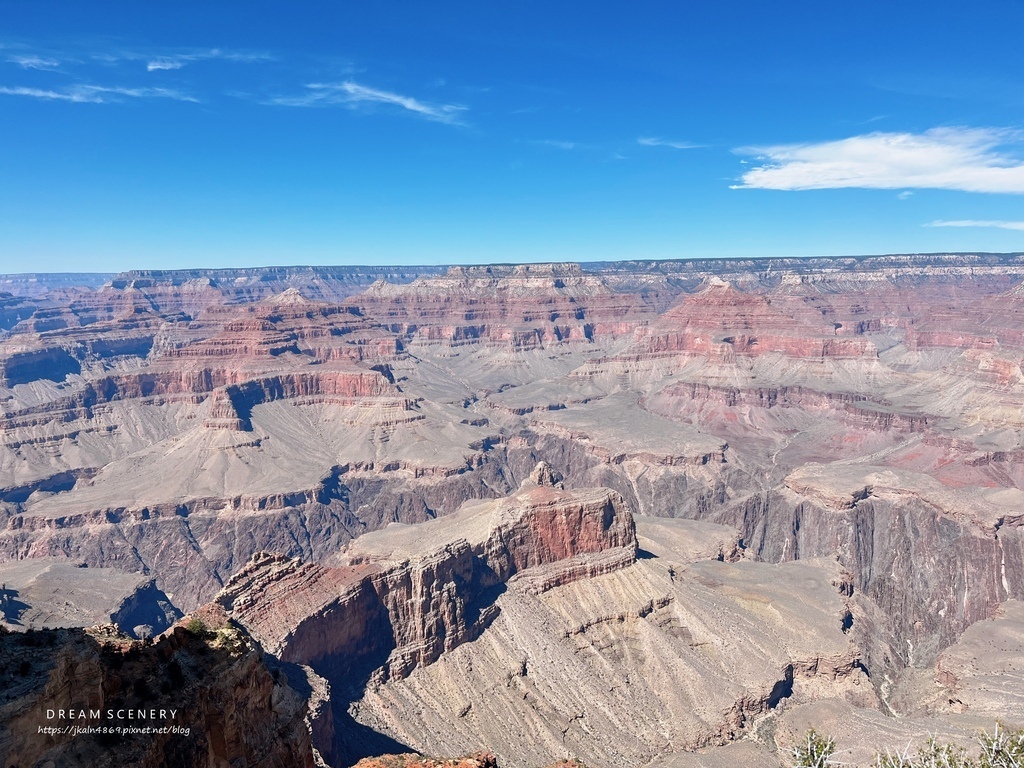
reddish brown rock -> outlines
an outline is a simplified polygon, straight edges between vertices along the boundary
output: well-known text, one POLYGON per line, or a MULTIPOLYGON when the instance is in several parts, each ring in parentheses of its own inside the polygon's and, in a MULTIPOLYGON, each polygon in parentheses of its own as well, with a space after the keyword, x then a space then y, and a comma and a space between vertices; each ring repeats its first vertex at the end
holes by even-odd
MULTIPOLYGON (((480 752, 460 758, 444 759, 431 758, 416 754, 383 755, 376 757, 361 759, 353 768, 498 768, 498 762, 492 753, 485 752, 480 752)), ((571 768, 567 765, 563 768, 571 768)))
MULTIPOLYGON (((274 654, 286 661, 307 665, 327 679, 341 698, 362 680, 401 679, 461 645, 477 638, 498 613, 492 602, 506 581, 516 575, 528 590, 537 592, 632 564, 637 546, 633 521, 620 496, 606 489, 584 492, 562 491, 549 486, 533 486, 508 499, 479 503, 449 517, 416 526, 400 526, 361 538, 345 557, 352 565, 329 568, 270 555, 259 555, 222 590, 216 601, 274 654)), ((344 745, 352 735, 336 727, 340 742, 315 745, 327 756, 344 745)))
POLYGON ((636 557, 636 533, 631 516, 619 494, 605 489, 562 491, 549 486, 532 486, 507 499, 477 503, 452 516, 416 526, 392 526, 378 534, 369 534, 354 542, 344 559, 352 565, 330 568, 266 554, 259 554, 227 584, 216 600, 270 650, 287 661, 349 669, 371 659, 385 677, 404 677, 416 666, 433 662, 442 653, 477 636, 494 614, 484 597, 486 591, 518 575, 538 591, 626 566, 636 557))
POLYGON ((600 337, 615 337, 630 334, 638 323, 646 322, 665 297, 654 293, 642 295, 615 293, 599 275, 587 274, 576 264, 530 265, 450 268, 443 277, 424 277, 402 286, 382 281, 371 286, 359 300, 362 311, 408 336, 410 341, 456 347, 469 344, 489 344, 516 350, 528 350, 569 343, 590 343, 600 337))
POLYGON ((50 765, 70 768, 136 766, 260 766, 313 768, 316 760, 304 719, 307 704, 279 672, 265 666, 263 654, 242 631, 212 622, 204 626, 201 636, 180 626, 152 644, 126 640, 113 626, 82 630, 46 630, 0 637, 0 759, 6 765, 50 765), (115 733, 87 730, 91 728, 155 728, 154 732, 115 733))

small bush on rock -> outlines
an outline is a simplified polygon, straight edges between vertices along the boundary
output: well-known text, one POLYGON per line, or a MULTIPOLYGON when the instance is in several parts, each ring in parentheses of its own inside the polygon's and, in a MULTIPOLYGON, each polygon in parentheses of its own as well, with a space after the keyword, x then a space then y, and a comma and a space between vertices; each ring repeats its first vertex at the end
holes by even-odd
POLYGON ((812 728, 805 736, 803 742, 793 749, 793 768, 825 768, 833 764, 830 758, 835 750, 835 740, 831 737, 825 737, 819 734, 812 728))
MULTIPOLYGON (((1024 768, 1024 730, 1010 730, 999 724, 991 733, 985 732, 980 735, 980 753, 976 759, 971 757, 966 749, 931 738, 912 755, 909 747, 902 751, 887 750, 884 754, 877 755, 874 764, 875 768, 1024 768)), ((833 738, 823 736, 811 729, 800 744, 793 749, 792 768, 820 768, 843 765, 840 761, 831 759, 837 747, 833 738)))

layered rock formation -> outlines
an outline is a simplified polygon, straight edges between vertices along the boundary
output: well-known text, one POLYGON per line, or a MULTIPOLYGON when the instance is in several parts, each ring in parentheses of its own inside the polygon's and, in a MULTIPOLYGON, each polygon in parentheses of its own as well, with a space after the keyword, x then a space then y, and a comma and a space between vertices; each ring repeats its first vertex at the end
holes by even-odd
MULTIPOLYGON (((341 556, 341 565, 330 568, 260 553, 224 587, 216 602, 280 659, 308 666, 324 677, 338 696, 332 711, 346 717, 345 707, 369 680, 375 685, 408 677, 416 668, 432 664, 457 647, 477 639, 498 614, 493 599, 511 584, 531 595, 633 564, 637 546, 632 517, 617 493, 608 490, 566 491, 553 487, 543 465, 518 493, 504 500, 471 504, 444 518, 415 526, 397 524, 359 539, 341 556)), ((357 757, 367 747, 342 719, 329 729, 336 742, 316 745, 329 760, 357 757)))
POLYGON ((7 292, 0 292, 0 332, 8 330, 21 322, 31 317, 37 309, 37 305, 33 302, 22 297, 19 297, 7 292))
POLYGON ((844 577, 833 563, 785 566, 717 560, 728 531, 685 520, 638 525, 642 556, 631 567, 555 587, 538 595, 513 583, 496 601, 497 615, 479 639, 443 655, 435 664, 415 670, 408 678, 370 686, 352 708, 355 718, 401 742, 431 753, 455 754, 486 742, 502 761, 520 765, 540 764, 554 757, 578 757, 588 764, 643 765, 663 753, 721 744, 751 731, 757 722, 787 702, 835 697, 874 709, 879 704, 843 624, 851 605, 838 586, 844 577))
POLYGON ((615 293, 600 275, 585 273, 577 264, 530 265, 449 268, 444 277, 422 277, 402 286, 382 280, 371 286, 359 299, 365 311, 416 342, 446 347, 485 344, 518 351, 569 343, 593 342, 595 338, 620 336, 629 333, 676 293, 667 289, 630 293, 615 293))
MULTIPOLYGON (((165 596, 177 611, 192 611, 224 589, 233 613, 285 659, 313 663, 336 688, 333 713, 316 718, 322 741, 352 755, 371 742, 391 753, 404 746, 452 754, 490 747, 514 762, 512 734, 538 733, 527 756, 536 765, 572 751, 626 764, 757 734, 801 713, 856 711, 872 729, 895 712, 928 718, 970 715, 918 709, 959 643, 1024 597, 1024 431, 1024 259, 1019 255, 951 254, 871 258, 344 270, 309 268, 125 274, 98 285, 3 283, 0 330, 0 562, 45 558, 128 574, 132 584, 153 582, 148 611, 165 596), (658 681, 702 680, 669 701, 657 686, 635 696, 655 711, 686 711, 705 701, 697 715, 650 722, 622 698, 584 681, 617 678, 638 667, 658 681), (676 519, 709 537, 707 546, 668 523, 652 530, 637 562, 628 566, 622 529, 588 526, 604 503, 641 519, 676 519), (808 644, 763 638, 765 604, 816 602, 829 610, 785 617, 809 635, 808 644), (679 639, 706 619, 708 636, 743 628, 712 664, 679 639), (527 637, 552 639, 528 658, 525 688, 500 684, 527 637), (610 653, 564 644, 592 621, 623 631, 600 636, 610 653), (586 700, 565 695, 566 679, 543 660, 571 653, 586 700), (807 588, 768 598, 759 583, 807 573, 807 588), (742 596, 724 624, 692 615, 691 603, 722 612, 726 594, 742 596), (453 681, 471 678, 495 697, 462 702, 453 681), (583 590, 602 584, 604 607, 567 615, 565 604, 589 604, 583 590), (721 661, 740 664, 742 693, 724 682, 721 661), (615 718, 646 723, 642 739, 616 731, 615 718), (519 491, 540 460, 550 465, 538 484, 519 491), (294 614, 267 607, 261 591, 281 597, 294 614), (487 719, 516 725, 501 733, 486 731, 487 719)), ((782 737, 758 742, 771 755, 786 747, 782 737)))

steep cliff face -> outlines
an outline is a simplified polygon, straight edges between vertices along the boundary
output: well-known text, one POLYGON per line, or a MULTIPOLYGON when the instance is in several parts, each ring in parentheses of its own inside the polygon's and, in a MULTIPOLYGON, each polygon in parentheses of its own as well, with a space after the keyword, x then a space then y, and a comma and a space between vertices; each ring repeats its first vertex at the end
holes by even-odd
MULTIPOLYGON (((956 640, 967 627, 991 615, 1002 602, 1024 595, 1020 495, 995 485, 952 487, 924 473, 840 461, 833 464, 813 464, 786 476, 778 486, 750 476, 740 456, 723 465, 663 467, 655 473, 650 468, 601 462, 578 440, 559 449, 554 442, 540 442, 559 470, 575 482, 611 485, 646 515, 707 520, 735 528, 748 554, 770 563, 838 556, 853 578, 850 586, 871 599, 880 611, 862 639, 866 662, 880 681, 884 675, 896 676, 904 666, 928 667, 945 647, 956 640)), ((939 477, 970 478, 969 472, 955 468, 956 451, 943 452, 939 477)), ((889 440, 901 434, 914 441, 914 431, 883 430, 874 425, 858 427, 866 443, 872 433, 889 440)))
POLYGON ((63 381, 68 375, 81 373, 81 364, 65 349, 52 347, 12 353, 0 363, 0 385, 10 387, 42 379, 54 381, 63 381))
POLYGON ((1 423, 8 430, 45 424, 50 421, 72 421, 79 417, 92 418, 96 408, 116 401, 184 395, 186 400, 201 401, 211 392, 216 394, 214 405, 227 401, 235 408, 247 411, 255 405, 275 400, 303 397, 369 397, 395 393, 380 372, 360 370, 327 370, 284 372, 270 375, 231 368, 194 368, 105 376, 89 384, 79 393, 48 404, 45 408, 36 406, 9 412, 1 423))
MULTIPOLYGON (((686 299, 663 315, 651 328, 639 336, 639 345, 647 354, 660 355, 671 353, 709 354, 723 359, 733 355, 759 355, 774 352, 798 358, 829 357, 873 357, 878 354, 875 345, 867 339, 850 338, 840 333, 846 326, 829 315, 835 314, 814 304, 811 298, 786 294, 767 296, 739 291, 724 281, 714 278, 706 289, 686 299)), ((862 323, 856 330, 865 329, 862 323)))
POLYGON ((672 521, 644 525, 641 539, 622 497, 607 489, 563 490, 553 469, 541 463, 517 493, 503 500, 471 503, 448 517, 413 526, 397 524, 354 540, 342 557, 343 565, 331 568, 260 554, 223 589, 217 603, 282 659, 309 666, 330 683, 333 724, 313 743, 330 763, 344 765, 367 753, 403 745, 434 754, 466 752, 472 744, 488 743, 509 765, 543 764, 568 751, 594 761, 640 766, 664 748, 693 748, 734 739, 793 695, 803 702, 836 695, 864 706, 877 706, 875 693, 863 671, 860 653, 847 636, 853 578, 833 562, 789 567, 744 564, 736 537, 720 526, 672 521), (693 713, 677 718, 658 746, 648 739, 649 719, 666 710, 693 713))
POLYGON ((0 333, 5 332, 20 322, 29 318, 38 309, 36 303, 23 297, 4 291, 0 291, 0 333))
MULTIPOLYGON (((137 500, 133 506, 102 507, 92 512, 76 512, 73 505, 46 516, 0 513, 5 521, 0 536, 0 549, 6 559, 54 557, 132 572, 152 570, 161 589, 172 595, 175 606, 186 612, 211 599, 221 587, 257 551, 272 551, 306 559, 323 560, 356 536, 395 521, 420 522, 456 509, 467 498, 490 497, 507 482, 494 466, 467 471, 467 466, 443 467, 435 473, 390 462, 336 466, 320 479, 310 477, 308 488, 280 492, 258 486, 259 475, 245 492, 225 498, 216 488, 197 496, 203 490, 191 485, 191 498, 175 503, 155 503, 146 499, 146 483, 154 480, 157 493, 161 488, 159 476, 139 477, 133 471, 125 474, 124 487, 137 500)), ((198 471, 230 450, 241 452, 259 450, 250 440, 189 446, 198 471)), ((30 497, 32 486, 11 489, 11 497, 30 497)), ((293 460, 282 458, 281 472, 292 472, 293 460)), ((165 461, 182 462, 182 453, 176 450, 165 461)), ((84 484, 81 493, 108 491, 84 484)), ((63 494, 47 497, 58 501, 63 494)))
POLYGON ((367 534, 352 543, 341 558, 345 565, 329 568, 265 554, 258 555, 226 585, 218 597, 218 602, 280 658, 317 667, 327 664, 337 671, 354 667, 369 657, 378 664, 377 677, 404 677, 417 666, 433 662, 444 652, 476 637, 493 615, 487 600, 514 575, 527 580, 536 591, 630 565, 638 548, 633 520, 620 495, 606 489, 568 491, 527 482, 518 494, 503 500, 472 503, 456 514, 415 526, 395 524, 376 534, 367 534))
POLYGON ((520 581, 530 581, 531 588, 537 591, 616 569, 630 563, 636 554, 635 528, 621 495, 607 489, 590 489, 567 492, 548 484, 552 479, 546 464, 541 463, 517 495, 497 503, 492 515, 492 528, 486 540, 474 548, 500 582, 521 573, 520 581), (536 569, 527 579, 527 569, 536 569))
POLYGON ((82 630, 46 630, 0 637, 4 684, 0 688, 0 759, 7 765, 100 766, 189 766, 215 768, 230 766, 314 766, 315 759, 305 722, 307 694, 290 688, 281 669, 267 667, 262 651, 243 632, 226 626, 203 631, 202 637, 181 627, 151 644, 128 640, 111 627, 82 630))
POLYGON ((529 582, 513 578, 495 601, 496 615, 476 640, 447 651, 433 664, 417 667, 407 677, 373 681, 349 708, 358 723, 429 754, 458 754, 485 743, 503 762, 517 766, 540 765, 570 754, 589 764, 644 765, 661 753, 722 743, 750 732, 757 722, 790 702, 836 697, 866 708, 879 705, 842 620, 851 608, 845 577, 834 561, 780 566, 718 559, 729 548, 727 529, 703 522, 642 520, 637 535, 644 554, 628 567, 554 586, 538 594, 529 582))
MULTIPOLYGON (((632 519, 620 496, 609 490, 571 492, 528 481, 521 491, 508 499, 474 504, 452 516, 416 526, 393 526, 355 541, 343 558, 349 564, 330 569, 271 555, 259 555, 227 584, 216 600, 228 613, 281 659, 310 667, 328 681, 334 694, 333 743, 315 744, 328 759, 358 752, 359 731, 346 721, 348 702, 361 695, 364 687, 402 679, 462 645, 477 639, 498 614, 493 602, 511 578, 533 594, 580 579, 626 567, 633 563, 638 546, 632 519)), ((536 479, 547 483, 552 479, 540 471, 536 479)))
POLYGON ((852 587, 872 599, 884 618, 864 628, 860 638, 869 668, 881 679, 883 675, 895 676, 905 666, 928 667, 943 648, 955 641, 968 626, 991 615, 1002 602, 1024 593, 1018 569, 1003 569, 1003 563, 1021 561, 1020 536, 1007 531, 996 537, 970 524, 953 520, 918 498, 867 497, 829 505, 786 492, 752 499, 747 503, 711 516, 717 521, 737 526, 749 551, 766 561, 779 562, 837 555, 852 573, 852 587))
POLYGON ((586 273, 576 264, 530 265, 450 268, 443 277, 422 277, 405 286, 379 281, 358 299, 363 313, 378 318, 409 338, 408 343, 452 348, 481 345, 521 351, 571 344, 589 344, 600 338, 613 338, 630 334, 638 323, 647 321, 676 291, 649 291, 639 295, 614 292, 600 275, 586 273))

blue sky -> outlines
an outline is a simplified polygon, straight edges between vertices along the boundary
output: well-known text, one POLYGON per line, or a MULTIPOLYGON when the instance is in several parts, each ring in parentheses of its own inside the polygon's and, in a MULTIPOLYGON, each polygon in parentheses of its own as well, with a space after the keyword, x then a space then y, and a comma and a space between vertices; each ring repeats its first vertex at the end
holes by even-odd
POLYGON ((1024 251, 1024 0, 961 2, 764 3, 396 2, 95 3, 0 0, 0 272, 291 264, 395 264, 854 254, 951 250, 1024 251))

